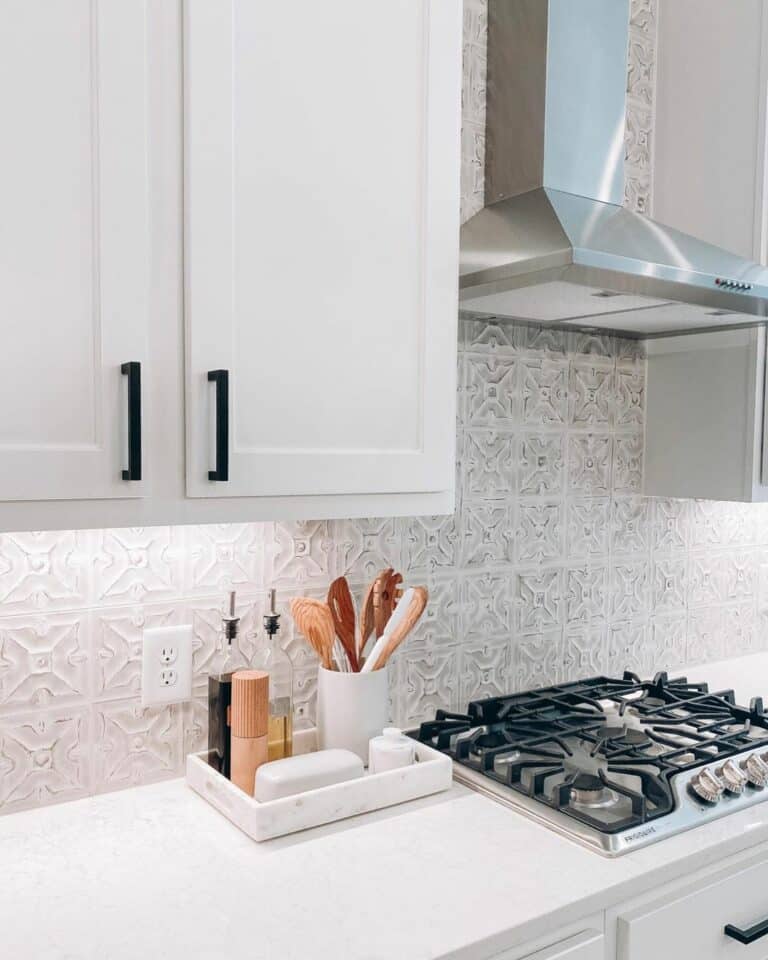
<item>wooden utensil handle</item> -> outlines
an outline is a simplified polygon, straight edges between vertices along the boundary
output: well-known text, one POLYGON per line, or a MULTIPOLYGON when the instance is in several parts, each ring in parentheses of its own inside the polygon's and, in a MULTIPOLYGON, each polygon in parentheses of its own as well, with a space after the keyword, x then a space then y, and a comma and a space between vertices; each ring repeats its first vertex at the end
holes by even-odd
POLYGON ((376 661, 373 665, 373 670, 377 670, 385 666, 391 656, 415 626, 424 611, 428 598, 428 591, 423 587, 416 587, 409 608, 401 622, 395 627, 384 648, 378 656, 376 661))
POLYGON ((359 664, 362 659, 365 647, 369 639, 375 628, 374 619, 373 598, 376 578, 369 585, 366 591, 360 613, 360 628, 358 636, 357 654, 359 664))
POLYGON ((373 603, 375 634, 378 639, 383 635, 390 612, 387 608, 385 593, 386 585, 394 571, 393 568, 387 568, 379 573, 374 583, 373 594, 373 603))
POLYGON ((356 616, 354 604, 346 577, 339 577, 330 584, 328 595, 328 605, 332 615, 335 631, 341 643, 353 672, 358 672, 359 668, 355 638, 355 628, 356 616))

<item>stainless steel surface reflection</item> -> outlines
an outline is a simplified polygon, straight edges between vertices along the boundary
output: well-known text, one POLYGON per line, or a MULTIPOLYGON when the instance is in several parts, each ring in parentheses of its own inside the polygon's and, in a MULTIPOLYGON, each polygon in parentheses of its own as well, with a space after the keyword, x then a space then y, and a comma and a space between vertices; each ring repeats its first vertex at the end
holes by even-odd
POLYGON ((489 0, 486 126, 486 208, 464 225, 461 238, 461 306, 466 312, 546 325, 561 324, 618 331, 627 336, 645 337, 763 323, 768 310, 768 269, 623 208, 627 56, 629 0, 489 0), (588 299, 606 294, 618 295, 609 305, 588 299))

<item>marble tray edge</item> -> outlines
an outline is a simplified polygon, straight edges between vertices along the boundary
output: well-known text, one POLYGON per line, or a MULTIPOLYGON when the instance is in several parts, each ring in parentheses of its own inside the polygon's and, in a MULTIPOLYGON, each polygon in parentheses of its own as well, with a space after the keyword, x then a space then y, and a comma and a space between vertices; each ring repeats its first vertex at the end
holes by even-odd
POLYGON ((425 745, 416 743, 417 762, 408 767, 376 774, 269 802, 260 803, 240 790, 207 763, 207 753, 188 754, 186 764, 187 785, 219 812, 255 841, 260 842, 413 800, 449 789, 452 782, 452 764, 449 758, 425 745))

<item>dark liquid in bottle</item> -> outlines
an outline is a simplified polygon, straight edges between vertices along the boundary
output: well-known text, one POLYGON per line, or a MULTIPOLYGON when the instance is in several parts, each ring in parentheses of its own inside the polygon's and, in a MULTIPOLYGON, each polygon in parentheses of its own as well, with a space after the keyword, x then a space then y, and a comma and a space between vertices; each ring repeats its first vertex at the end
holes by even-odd
POLYGON ((232 689, 231 674, 226 674, 219 677, 209 676, 208 685, 209 715, 208 747, 209 753, 209 763, 223 775, 230 779, 230 750, 231 746, 230 733, 230 713, 232 689))

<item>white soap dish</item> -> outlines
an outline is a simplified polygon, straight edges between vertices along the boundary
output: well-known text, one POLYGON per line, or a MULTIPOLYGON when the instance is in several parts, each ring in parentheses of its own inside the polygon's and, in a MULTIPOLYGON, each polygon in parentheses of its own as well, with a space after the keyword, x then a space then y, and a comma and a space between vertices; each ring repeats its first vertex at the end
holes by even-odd
POLYGON ((260 803, 240 790, 207 763, 207 752, 187 755, 186 772, 187 784, 218 811, 254 840, 260 842, 398 804, 449 789, 452 782, 452 764, 450 758, 423 744, 415 743, 416 762, 412 765, 327 786, 300 794, 260 803))

